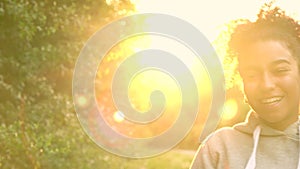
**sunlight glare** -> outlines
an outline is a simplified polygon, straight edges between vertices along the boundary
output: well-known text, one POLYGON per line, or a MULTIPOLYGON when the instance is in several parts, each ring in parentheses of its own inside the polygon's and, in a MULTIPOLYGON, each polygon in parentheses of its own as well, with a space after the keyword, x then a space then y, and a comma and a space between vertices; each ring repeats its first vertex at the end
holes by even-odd
MULTIPOLYGON (((220 32, 219 27, 224 24, 229 22, 229 21, 242 18, 252 20, 256 19, 256 15, 259 11, 260 7, 265 3, 270 2, 270 0, 256 0, 246 1, 228 0, 224 1, 210 0, 212 1, 194 0, 179 1, 167 0, 162 1, 158 0, 130 0, 135 6, 137 13, 162 13, 172 15, 183 19, 189 22, 197 27, 200 31, 204 33, 211 42, 215 39, 220 32)), ((299 10, 299 0, 291 0, 289 1, 276 1, 278 5, 285 10, 289 11, 290 14, 299 18, 297 14, 299 10)))
POLYGON ((156 90, 163 92, 165 96, 166 102, 165 108, 168 109, 173 109, 174 113, 176 113, 174 108, 179 106, 181 102, 180 88, 179 90, 177 83, 168 75, 157 70, 148 70, 146 71, 141 73, 136 76, 130 85, 129 92, 129 97, 131 100, 131 102, 137 110, 141 112, 141 113, 149 111, 151 107, 150 98, 151 93, 156 90))
POLYGON ((124 114, 121 112, 120 111, 116 111, 113 116, 113 118, 116 122, 121 123, 123 120, 124 122, 124 114))
POLYGON ((231 120, 237 115, 238 111, 238 105, 235 99, 229 99, 225 102, 224 107, 222 117, 223 120, 227 121, 231 120))

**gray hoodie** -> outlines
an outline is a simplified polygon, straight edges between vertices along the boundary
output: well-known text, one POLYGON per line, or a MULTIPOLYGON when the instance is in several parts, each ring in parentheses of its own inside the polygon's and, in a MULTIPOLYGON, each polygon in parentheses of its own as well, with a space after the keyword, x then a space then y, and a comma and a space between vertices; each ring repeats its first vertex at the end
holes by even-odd
POLYGON ((299 122, 292 123, 285 131, 280 131, 272 128, 260 122, 252 111, 248 116, 246 121, 238 124, 230 128, 229 127, 220 129, 213 133, 201 144, 192 164, 191 169, 265 169, 300 169, 299 158, 299 122))

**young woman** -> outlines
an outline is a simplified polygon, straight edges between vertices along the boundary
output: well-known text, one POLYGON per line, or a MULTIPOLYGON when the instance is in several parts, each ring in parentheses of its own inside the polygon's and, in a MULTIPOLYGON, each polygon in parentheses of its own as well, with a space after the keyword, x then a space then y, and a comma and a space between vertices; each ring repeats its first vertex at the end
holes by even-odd
POLYGON ((276 7, 270 7, 273 5, 265 5, 261 10, 256 21, 241 23, 237 26, 231 36, 229 43, 229 60, 237 59, 238 63, 236 67, 243 81, 243 86, 246 99, 251 109, 245 122, 236 125, 231 128, 223 128, 210 135, 201 145, 194 159, 191 169, 276 169, 300 169, 299 142, 299 122, 298 118, 300 91, 300 24, 296 21, 285 14, 285 12, 276 7))

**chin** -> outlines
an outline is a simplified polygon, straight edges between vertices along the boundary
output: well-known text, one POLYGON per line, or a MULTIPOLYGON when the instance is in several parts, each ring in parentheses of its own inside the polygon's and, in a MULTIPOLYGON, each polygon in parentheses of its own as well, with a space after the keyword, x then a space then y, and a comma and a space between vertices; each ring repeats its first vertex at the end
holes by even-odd
POLYGON ((281 115, 283 114, 279 113, 277 114, 273 113, 269 115, 259 115, 260 118, 269 123, 279 123, 283 121, 284 121, 285 118, 286 117, 281 115))

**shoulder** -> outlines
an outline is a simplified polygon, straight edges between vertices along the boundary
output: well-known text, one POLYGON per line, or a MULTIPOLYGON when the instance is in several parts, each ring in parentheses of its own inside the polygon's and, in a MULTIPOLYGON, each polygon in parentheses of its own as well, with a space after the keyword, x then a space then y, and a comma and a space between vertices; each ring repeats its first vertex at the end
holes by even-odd
POLYGON ((215 168, 217 167, 220 160, 224 160, 225 155, 228 144, 227 142, 231 141, 230 140, 229 138, 236 132, 233 128, 229 127, 225 127, 225 128, 218 129, 218 130, 210 134, 200 145, 193 163, 193 168, 215 168))
POLYGON ((219 129, 214 132, 211 134, 202 142, 200 147, 210 149, 210 151, 222 151, 222 150, 232 146, 233 145, 241 144, 240 143, 241 140, 244 140, 244 136, 245 134, 231 127, 226 127, 219 129))
POLYGON ((209 135, 203 142, 204 143, 209 142, 213 142, 217 141, 219 144, 221 139, 222 140, 226 138, 231 137, 235 135, 238 135, 239 133, 238 131, 231 127, 225 127, 220 129, 219 129, 209 135))

